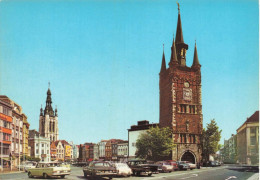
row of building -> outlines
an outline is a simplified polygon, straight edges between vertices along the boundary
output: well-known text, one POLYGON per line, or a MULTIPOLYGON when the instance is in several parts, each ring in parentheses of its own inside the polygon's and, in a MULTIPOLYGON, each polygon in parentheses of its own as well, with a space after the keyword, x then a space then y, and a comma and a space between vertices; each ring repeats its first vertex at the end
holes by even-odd
POLYGON ((253 115, 248 118, 247 119, 237 130, 237 134, 232 134, 230 138, 228 140, 224 140, 224 145, 220 150, 220 159, 225 163, 236 163, 252 165, 259 163, 259 111, 256 111, 253 115))
POLYGON ((1 159, 0 163, 9 166, 12 158, 12 160, 13 164, 18 165, 22 156, 23 158, 25 155, 29 155, 30 148, 28 145, 29 133, 29 129, 30 125, 27 120, 27 116, 23 113, 22 108, 21 106, 11 99, 6 96, 0 95, 0 147, 1 153, 0 159, 1 159))

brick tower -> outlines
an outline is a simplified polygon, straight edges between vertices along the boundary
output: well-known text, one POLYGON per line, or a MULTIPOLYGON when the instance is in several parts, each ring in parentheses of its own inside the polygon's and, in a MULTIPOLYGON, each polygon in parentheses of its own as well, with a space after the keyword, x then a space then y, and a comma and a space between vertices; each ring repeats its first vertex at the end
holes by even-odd
POLYGON ((201 161, 201 152, 202 152, 200 140, 203 127, 202 123, 203 119, 202 113, 201 92, 201 66, 199 62, 197 51, 196 42, 194 52, 193 63, 191 67, 186 66, 186 52, 188 49, 188 45, 184 43, 181 21, 180 10, 178 7, 178 21, 175 42, 173 38, 171 50, 171 56, 168 69, 166 66, 164 51, 163 52, 161 70, 159 75, 160 79, 159 85, 160 91, 160 118, 159 123, 160 127, 170 127, 172 130, 174 143, 178 145, 172 152, 171 158, 174 160, 182 160, 189 161, 196 163, 201 161))

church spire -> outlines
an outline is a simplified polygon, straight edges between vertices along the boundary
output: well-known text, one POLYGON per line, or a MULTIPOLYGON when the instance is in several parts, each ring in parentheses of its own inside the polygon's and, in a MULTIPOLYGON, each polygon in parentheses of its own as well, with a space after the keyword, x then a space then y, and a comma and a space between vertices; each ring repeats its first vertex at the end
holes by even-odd
POLYGON ((196 67, 194 68, 198 67, 201 67, 201 65, 200 65, 197 52, 196 42, 195 40, 195 44, 194 55, 192 67, 192 68, 196 67))
POLYGON ((54 114, 52 106, 51 92, 50 89, 50 84, 49 82, 49 87, 47 93, 46 104, 44 112, 44 115, 49 114, 47 115, 53 116, 54 114))
POLYGON ((164 43, 163 45, 163 52, 162 61, 160 74, 161 73, 163 72, 166 71, 166 64, 165 60, 164 47, 164 43))
POLYGON ((172 66, 177 64, 178 63, 176 51, 175 42, 174 38, 173 36, 173 41, 171 49, 171 58, 169 64, 170 67, 172 67, 172 66))
POLYGON ((175 40, 176 50, 178 62, 178 64, 182 66, 186 66, 186 50, 188 50, 188 45, 184 43, 184 39, 183 36, 181 20, 180 13, 180 6, 178 2, 177 1, 178 7, 178 19, 176 32, 176 36, 175 40))
POLYGON ((178 20, 176 34, 176 43, 184 43, 183 35, 182 28, 181 20, 180 13, 180 6, 178 2, 177 1, 178 9, 178 20))

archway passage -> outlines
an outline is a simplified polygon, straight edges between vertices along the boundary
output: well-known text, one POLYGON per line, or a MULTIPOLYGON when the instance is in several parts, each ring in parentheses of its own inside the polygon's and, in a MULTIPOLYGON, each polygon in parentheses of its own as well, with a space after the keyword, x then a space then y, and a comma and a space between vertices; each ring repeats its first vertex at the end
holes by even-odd
POLYGON ((195 159, 194 155, 190 152, 185 152, 181 158, 181 161, 188 161, 195 164, 195 159))

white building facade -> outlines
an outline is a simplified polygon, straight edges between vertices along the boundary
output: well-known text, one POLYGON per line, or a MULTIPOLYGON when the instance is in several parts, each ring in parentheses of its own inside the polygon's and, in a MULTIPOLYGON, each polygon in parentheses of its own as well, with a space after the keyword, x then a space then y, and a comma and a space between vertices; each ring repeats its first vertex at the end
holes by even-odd
POLYGON ((99 155, 99 159, 105 159, 105 148, 107 141, 108 140, 100 140, 102 141, 98 143, 98 149, 99 155))
POLYGON ((35 130, 30 130, 29 133, 29 145, 31 148, 31 156, 42 159, 39 161, 44 162, 49 162, 51 161, 50 150, 50 140, 49 138, 40 136, 39 132, 38 132, 35 130))
POLYGON ((149 124, 149 121, 145 120, 141 121, 138 121, 138 125, 134 125, 129 129, 128 130, 128 157, 129 159, 133 159, 136 158, 136 150, 137 152, 136 144, 138 137, 139 139, 140 134, 145 133, 150 127, 154 127, 159 125, 157 124, 149 124))
POLYGON ((124 141, 122 142, 121 142, 117 144, 117 148, 118 160, 121 162, 126 162, 128 158, 128 141, 124 141))

